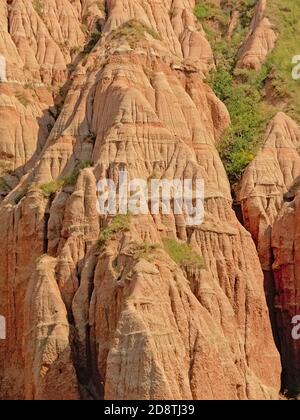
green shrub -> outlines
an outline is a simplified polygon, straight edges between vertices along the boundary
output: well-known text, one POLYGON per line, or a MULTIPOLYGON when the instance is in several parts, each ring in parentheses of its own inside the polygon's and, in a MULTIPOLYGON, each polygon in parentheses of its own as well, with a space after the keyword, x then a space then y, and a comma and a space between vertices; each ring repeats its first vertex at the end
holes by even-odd
POLYGON ((88 43, 86 45, 83 50, 84 54, 89 54, 93 49, 96 45, 100 39, 101 37, 101 32, 99 31, 97 31, 92 33, 88 43))
POLYGON ((253 17, 256 4, 257 4, 257 0, 241 0, 239 3, 238 8, 240 15, 240 22, 242 27, 245 28, 249 28, 249 26, 253 17))
POLYGON ((262 143, 265 130, 269 119, 272 115, 272 106, 267 113, 266 109, 263 105, 263 92, 265 81, 269 78, 271 69, 270 65, 267 61, 259 73, 253 70, 233 70, 222 65, 218 65, 216 71, 210 77, 208 81, 216 94, 226 105, 231 117, 231 126, 224 134, 218 146, 219 152, 229 177, 231 183, 237 182, 241 177, 248 164, 254 159, 259 148, 262 143))
POLYGON ((175 262, 179 265, 183 267, 189 267, 194 266, 198 268, 205 268, 205 262, 202 256, 198 255, 192 248, 191 246, 186 243, 177 241, 173 239, 165 238, 163 241, 166 251, 175 262))
POLYGON ((198 4, 195 6, 194 13, 197 18, 197 19, 201 21, 210 17, 211 17, 211 7, 208 5, 204 4, 200 3, 202 4, 198 4))
POLYGON ((231 117, 231 126, 224 135, 219 145, 219 151, 231 182, 234 183, 240 179, 246 167, 255 157, 260 145, 262 144, 264 131, 265 131, 269 114, 264 112, 262 105, 262 98, 260 90, 258 88, 259 83, 256 79, 251 82, 240 83, 232 82, 230 86, 217 85, 219 92, 227 107, 231 117))
POLYGON ((101 233, 98 242, 99 247, 101 247, 105 246, 110 239, 115 235, 118 233, 128 231, 130 226, 130 216, 128 215, 117 215, 111 222, 101 233))
POLYGON ((92 166, 92 162, 90 161, 86 161, 84 162, 79 163, 81 164, 77 164, 72 173, 59 179, 51 181, 47 183, 40 185, 39 189, 40 188, 46 197, 49 197, 57 192, 64 186, 72 186, 76 184, 79 175, 81 170, 86 168, 92 166))
POLYGON ((222 26, 226 26, 229 22, 229 17, 230 15, 227 9, 223 7, 219 7, 214 4, 209 2, 210 1, 205 2, 201 1, 201 3, 197 3, 195 6, 194 10, 194 14, 199 21, 203 23, 203 21, 208 20, 212 20, 216 21, 222 26))
POLYGON ((82 163, 77 164, 71 174, 67 175, 62 178, 63 184, 64 185, 74 186, 76 183, 78 179, 78 177, 82 169, 83 170, 84 169, 92 166, 92 162, 88 160, 89 161, 80 162, 82 163))
POLYGON ((56 180, 40 185, 40 189, 41 189, 45 197, 49 197, 54 194, 61 189, 64 183, 62 180, 56 180))
POLYGON ((233 77, 227 69, 223 66, 219 65, 217 68, 217 70, 214 74, 210 76, 209 82, 211 85, 215 93, 223 102, 229 99, 232 93, 233 77))
POLYGON ((221 140, 219 146, 219 151, 229 176, 231 182, 235 183, 240 179, 246 167, 255 156, 262 142, 267 123, 277 110, 269 101, 277 98, 283 106, 283 110, 300 122, 300 100, 299 89, 300 81, 293 80, 291 74, 293 68, 292 57, 299 54, 300 20, 300 3, 293 0, 287 0, 283 6, 282 0, 268 1, 266 13, 279 36, 274 49, 259 72, 248 70, 235 70, 238 50, 247 33, 257 2, 253 0, 241 0, 238 5, 227 1, 222 7, 222 11, 227 15, 233 8, 238 9, 240 16, 240 21, 231 40, 224 40, 225 32, 215 25, 209 23, 211 19, 215 21, 214 8, 208 1, 201 1, 196 5, 195 14, 202 24, 212 46, 217 64, 217 70, 209 77, 208 81, 217 95, 226 105, 230 113, 232 124, 221 140), (268 87, 268 97, 264 91, 267 81, 268 87))
POLYGON ((112 40, 117 40, 125 38, 132 47, 141 39, 145 38, 145 34, 149 34, 155 39, 160 39, 159 34, 152 28, 142 22, 133 19, 126 22, 114 31, 112 32, 111 36, 112 40))

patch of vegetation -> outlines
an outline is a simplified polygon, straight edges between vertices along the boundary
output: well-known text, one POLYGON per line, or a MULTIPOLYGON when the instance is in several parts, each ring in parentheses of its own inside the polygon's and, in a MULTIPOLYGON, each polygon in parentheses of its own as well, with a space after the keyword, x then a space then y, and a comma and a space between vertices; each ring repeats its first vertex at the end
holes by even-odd
POLYGON ((78 179, 78 177, 81 171, 82 170, 86 168, 90 167, 93 165, 91 161, 85 161, 76 165, 72 173, 62 178, 63 184, 64 185, 74 186, 76 183, 78 179))
POLYGON ((300 97, 299 92, 300 84, 300 80, 293 80, 292 75, 292 71, 295 66, 292 62, 293 57, 300 54, 299 37, 300 39, 300 2, 292 0, 273 0, 268 2, 266 13, 273 25, 278 37, 275 47, 268 59, 268 63, 271 68, 271 83, 274 91, 278 98, 283 98, 286 102, 286 106, 284 110, 293 118, 300 122, 300 97))
POLYGON ((111 222, 101 233, 98 242, 99 247, 101 247, 105 246, 110 239, 118 233, 128 231, 130 226, 130 216, 128 215, 117 215, 111 222))
POLYGON ((45 197, 50 197, 61 189, 64 183, 64 181, 62 180, 56 180, 40 185, 40 189, 41 189, 45 197))
POLYGON ((154 252, 160 248, 160 244, 140 243, 133 243, 134 251, 134 257, 137 259, 143 259, 149 262, 153 262, 154 252))
POLYGON ((166 251, 173 260, 179 265, 183 267, 190 267, 192 266, 198 268, 205 268, 205 262, 202 256, 198 255, 192 248, 191 246, 186 243, 177 241, 173 239, 165 238, 163 241, 166 251))
POLYGON ((101 33, 100 31, 96 31, 92 33, 88 43, 85 46, 83 52, 85 54, 89 54, 93 49, 96 45, 100 39, 101 37, 101 33))
POLYGON ((245 28, 249 29, 249 26, 254 15, 254 11, 257 4, 257 0, 241 0, 238 5, 236 5, 240 15, 240 23, 243 28, 245 28))
POLYGON ((151 27, 139 21, 133 19, 126 22, 114 31, 113 31, 111 36, 112 40, 119 40, 125 38, 132 47, 140 40, 144 38, 146 34, 148 34, 157 40, 161 39, 158 33, 151 27))
POLYGON ((92 167, 92 162, 90 161, 84 161, 86 162, 82 162, 76 166, 72 173, 59 179, 48 182, 39 186, 45 196, 45 197, 49 197, 56 193, 57 192, 64 186, 72 186, 76 184, 80 171, 88 167, 92 167))
POLYGON ((5 175, 13 173, 12 172, 12 162, 0 159, 0 173, 1 175, 5 174, 5 175))
POLYGON ((209 0, 196 3, 195 15, 201 23, 213 49, 218 69, 209 77, 209 82, 217 95, 226 105, 231 115, 232 125, 221 140, 219 147, 219 151, 232 184, 236 183, 241 177, 246 167, 256 155, 262 142, 267 123, 275 113, 275 108, 271 103, 278 100, 282 109, 293 118, 300 121, 300 102, 299 87, 300 81, 294 81, 291 74, 294 66, 291 59, 300 53, 298 40, 300 36, 300 3, 293 0, 286 0, 283 5, 281 0, 268 1, 266 13, 278 34, 278 39, 273 51, 268 57, 261 71, 257 72, 246 70, 236 71, 237 53, 248 32, 250 23, 257 3, 255 0, 243 0, 239 2, 226 1, 222 2, 222 8, 216 7, 209 0), (239 11, 240 17, 238 25, 231 40, 224 40, 228 29, 225 18, 231 15, 233 8, 239 11), (270 87, 272 97, 270 99, 270 87))
POLYGON ((228 25, 230 16, 229 11, 214 4, 209 2, 205 2, 201 1, 201 2, 196 4, 194 11, 194 13, 198 20, 202 22, 202 23, 206 20, 213 20, 217 21, 222 25, 228 25))
POLYGON ((40 0, 34 0, 33 3, 33 5, 34 9, 39 16, 42 17, 44 12, 44 6, 42 1, 40 0))
POLYGON ((4 177, 0 177, 0 190, 2 190, 6 188, 7 187, 7 183, 4 177))
POLYGON ((218 66, 217 70, 212 79, 212 87, 217 95, 226 105, 231 117, 231 126, 220 141, 219 148, 219 153, 224 164, 230 180, 233 184, 239 180, 248 164, 255 158, 257 152, 263 141, 265 131, 268 122, 273 115, 273 109, 265 107, 263 103, 263 86, 269 71, 266 66, 259 72, 249 71, 236 72, 234 76, 223 66, 218 66))
MULTIPOLYGON (((11 161, 3 159, 0 159, 0 190, 5 190, 9 188, 7 181, 5 178, 8 174, 9 175, 13 173, 12 167, 13 169, 13 165, 11 161)), ((5 155, 5 153, 2 154, 5 155)))
POLYGON ((224 1, 221 8, 202 1, 196 5, 195 14, 202 24, 212 47, 217 65, 216 70, 208 77, 208 82, 216 94, 226 105, 231 117, 231 125, 219 143, 219 152, 231 182, 234 185, 241 177, 248 164, 254 159, 261 144, 268 120, 272 115, 272 107, 266 107, 264 103, 264 86, 272 68, 268 62, 260 72, 245 70, 236 71, 237 55, 239 48, 246 37, 256 4, 256 0, 243 0, 238 4, 228 1, 224 1), (240 20, 231 39, 225 39, 228 29, 229 18, 233 10, 239 10, 240 20), (209 24, 212 19, 213 24, 209 24), (216 27, 215 22, 219 23, 216 27))

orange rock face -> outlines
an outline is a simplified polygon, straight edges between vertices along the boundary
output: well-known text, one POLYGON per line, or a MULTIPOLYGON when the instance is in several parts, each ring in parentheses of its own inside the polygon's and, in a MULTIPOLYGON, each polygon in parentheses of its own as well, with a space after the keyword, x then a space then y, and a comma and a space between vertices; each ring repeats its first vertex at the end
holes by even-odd
POLYGON ((264 16, 267 0, 259 0, 257 4, 255 13, 251 23, 250 30, 248 35, 238 54, 238 59, 237 68, 260 70, 268 55, 274 48, 277 37, 272 24, 268 18, 264 16))
POLYGON ((1 7, 4 27, 0 40, 0 53, 7 57, 7 83, 0 83, 0 154, 12 164, 12 170, 4 174, 5 180, 1 193, 0 256, 0 314, 6 317, 8 339, 0 341, 0 398, 27 399, 277 399, 279 394, 281 366, 272 333, 263 285, 263 274, 251 235, 239 223, 233 210, 229 182, 215 146, 221 134, 231 121, 226 108, 205 82, 205 76, 214 65, 212 51, 203 31, 198 30, 193 13, 194 0, 144 2, 140 0, 95 2, 91 1, 46 0, 42 10, 36 10, 32 1, 16 0, 1 7), (103 247, 97 241, 108 223, 96 213, 96 180, 105 177, 117 180, 119 170, 125 170, 134 178, 202 178, 205 182, 205 219, 202 225, 189 229, 180 215, 129 217, 129 226, 109 236, 103 247), (201 266, 184 266, 173 260, 163 244, 166 237, 181 243, 188 241, 193 249, 206 262, 201 266), (101 28, 101 34, 90 47, 82 23, 93 31, 95 27, 101 28), (62 86, 59 104, 56 96, 48 92, 62 86), (86 50, 77 56, 72 48, 78 45, 86 50), (22 69, 14 80, 12 73, 15 67, 22 69), (64 176, 63 185, 56 182, 64 176), (69 45, 60 45, 67 38, 69 45))
POLYGON ((300 172, 300 158, 299 154, 300 134, 300 127, 290 117, 280 112, 275 116, 268 129, 265 143, 257 157, 249 166, 242 181, 240 195, 245 225, 252 235, 256 243, 261 264, 265 274, 265 286, 272 318, 282 356, 284 372, 284 384, 290 391, 292 395, 299 393, 299 341, 292 338, 293 318, 299 314, 300 300, 298 294, 298 253, 297 244, 298 200, 297 195, 300 172))
POLYGON ((299 260, 299 194, 297 191, 293 201, 284 204, 282 209, 279 214, 273 228, 272 243, 272 247, 274 254, 273 272, 275 280, 276 298, 274 303, 277 317, 276 321, 280 332, 280 346, 284 368, 284 381, 289 390, 291 395, 298 395, 300 384, 299 378, 300 374, 299 356, 300 352, 300 341, 297 332, 299 329, 293 333, 295 326, 294 317, 298 316, 300 312, 300 301, 298 292, 299 288, 299 271, 300 267, 299 260))

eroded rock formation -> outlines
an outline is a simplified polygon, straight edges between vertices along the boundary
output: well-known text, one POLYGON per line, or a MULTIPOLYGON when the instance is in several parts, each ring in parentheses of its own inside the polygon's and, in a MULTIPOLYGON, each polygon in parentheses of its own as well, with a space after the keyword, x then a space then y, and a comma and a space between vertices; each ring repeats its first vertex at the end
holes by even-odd
POLYGON ((265 15, 267 0, 259 0, 256 7, 255 13, 250 26, 250 30, 246 39, 239 51, 237 66, 238 68, 260 70, 268 55, 274 48, 277 37, 275 29, 269 19, 265 15))
POLYGON ((195 0, 145 2, 140 0, 95 2, 62 0, 38 2, 26 0, 1 3, 1 27, 0 52, 7 60, 7 84, 0 83, 0 155, 13 166, 3 174, 0 234, 0 311, 7 319, 7 339, 0 342, 0 398, 29 399, 94 399, 101 398, 122 399, 141 398, 178 399, 277 399, 279 394, 281 368, 271 329, 263 287, 263 275, 252 237, 238 221, 233 211, 229 182, 214 144, 231 121, 226 108, 205 82, 205 76, 214 65, 212 50, 193 14, 195 0), (203 178, 205 182, 205 222, 191 231, 179 215, 130 217, 130 228, 114 234, 101 248, 97 239, 109 221, 99 217, 96 208, 96 180, 107 176, 118 181, 118 171, 126 169, 132 178, 203 178), (175 263, 165 249, 163 241, 165 237, 188 242, 205 261, 205 266, 187 269, 175 263), (91 31, 97 30, 92 42, 82 28, 83 23, 91 31), (53 90, 61 88, 58 102, 53 90))
POLYGON ((298 200, 296 196, 300 173, 300 158, 299 154, 300 128, 290 117, 281 112, 275 116, 269 127, 264 145, 256 158, 249 166, 243 178, 240 195, 245 226, 251 233, 256 243, 261 264, 265 274, 265 287, 273 320, 274 329, 278 335, 278 343, 283 357, 284 377, 284 385, 294 393, 299 389, 299 342, 292 338, 292 318, 299 314, 298 275, 297 226, 298 200))

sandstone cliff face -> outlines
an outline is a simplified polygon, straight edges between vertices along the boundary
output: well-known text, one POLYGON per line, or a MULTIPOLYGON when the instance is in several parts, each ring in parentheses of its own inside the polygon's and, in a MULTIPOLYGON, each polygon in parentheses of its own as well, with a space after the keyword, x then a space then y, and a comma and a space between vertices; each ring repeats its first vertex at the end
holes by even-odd
POLYGON ((247 69, 260 70, 268 55, 274 48, 277 37, 273 26, 269 19, 265 15, 267 0, 259 0, 250 26, 250 30, 246 39, 238 53, 238 57, 237 68, 247 69))
POLYGON ((281 350, 284 370, 284 385, 294 393, 298 393, 299 381, 299 344, 292 336, 292 318, 299 314, 298 279, 297 223, 298 201, 296 195, 300 172, 300 158, 299 154, 300 128, 292 119, 283 113, 278 113, 269 126, 264 145, 257 157, 249 166, 242 181, 240 196, 245 225, 252 235, 256 243, 261 264, 265 274, 265 287, 273 320, 273 324, 278 336, 278 344, 281 350))
POLYGON ((233 211, 229 182, 214 144, 231 121, 226 108, 205 82, 205 76, 214 65, 213 54, 203 31, 197 27, 193 13, 195 0, 145 2, 140 0, 95 2, 91 1, 46 0, 41 10, 33 1, 16 0, 1 4, 0 14, 3 23, 0 41, 0 53, 7 58, 7 83, 0 83, 0 154, 12 167, 13 172, 5 170, 2 190, 0 236, 0 311, 7 319, 7 339, 0 342, 0 398, 29 399, 133 399, 151 398, 174 399, 278 399, 281 368, 271 329, 263 287, 263 275, 251 235, 239 223, 233 211), (176 215, 130 217, 130 228, 116 234, 101 248, 98 239, 108 221, 99 217, 96 208, 96 180, 107 176, 117 182, 118 170, 128 170, 131 178, 203 178, 205 182, 205 222, 193 230, 187 229, 183 218, 176 215), (190 242, 194 250, 205 259, 205 267, 184 268, 174 262, 164 248, 164 237, 190 242), (71 174, 73 179, 46 195, 41 185, 71 174), (91 31, 102 30, 93 45, 82 29, 82 23, 91 31), (79 171, 80 163, 89 161, 89 167, 79 171), (74 51, 74 46, 86 47, 84 53, 74 51), (63 86, 58 102, 54 91, 63 86), (66 38, 69 44, 61 45, 66 38))
POLYGON ((300 311, 299 290, 299 224, 299 191, 297 191, 292 202, 284 204, 278 216, 273 228, 272 243, 272 247, 274 254, 274 262, 273 267, 275 282, 276 295, 275 306, 277 318, 276 320, 280 333, 280 339, 281 351, 284 369, 284 381, 289 390, 291 395, 299 395, 299 379, 300 369, 299 362, 300 344, 291 333, 292 323, 293 318, 298 315, 300 311))

